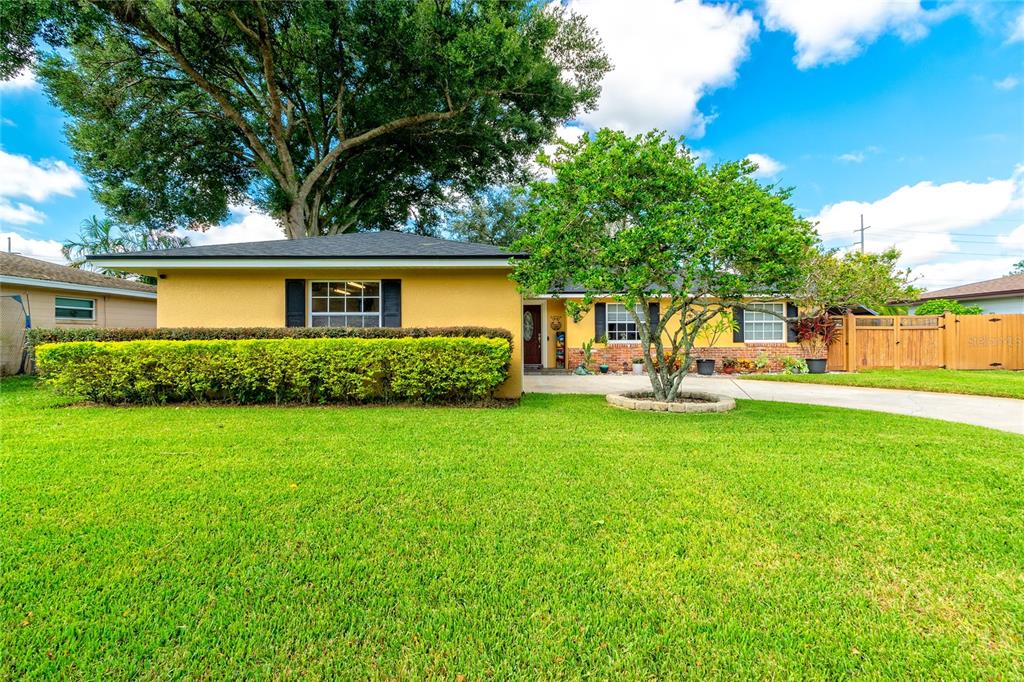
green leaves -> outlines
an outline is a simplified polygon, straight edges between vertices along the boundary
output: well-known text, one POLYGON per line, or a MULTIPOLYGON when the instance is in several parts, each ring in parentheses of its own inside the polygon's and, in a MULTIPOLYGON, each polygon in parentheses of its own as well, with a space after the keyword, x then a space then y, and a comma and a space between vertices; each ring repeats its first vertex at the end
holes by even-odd
POLYGON ((912 300, 917 297, 920 290, 912 285, 910 270, 896 267, 901 252, 895 249, 889 249, 881 253, 849 252, 840 256, 834 251, 823 251, 812 249, 807 252, 803 278, 798 287, 792 289, 791 297, 799 307, 803 315, 814 316, 825 313, 844 313, 852 307, 859 306, 875 309, 881 308, 893 302, 912 300))
POLYGON ((523 220, 525 236, 514 246, 531 253, 531 257, 518 265, 513 277, 525 294, 556 292, 570 282, 586 290, 581 303, 567 306, 567 311, 577 317, 600 295, 612 297, 630 307, 655 297, 663 302, 659 326, 652 330, 642 314, 635 319, 643 340, 656 349, 655 357, 670 358, 653 372, 648 368, 658 398, 671 399, 689 365, 689 354, 703 326, 713 317, 709 301, 725 304, 753 294, 785 292, 800 281, 805 251, 817 240, 811 225, 795 215, 786 190, 762 186, 751 178, 754 167, 746 161, 724 163, 710 168, 696 160, 682 140, 656 131, 633 137, 606 129, 575 144, 563 144, 552 157, 541 156, 539 161, 553 172, 553 182, 534 182, 523 220), (668 336, 669 320, 682 315, 688 316, 679 333, 668 336))
POLYGON ((799 275, 801 252, 816 239, 810 225, 795 217, 786 192, 761 186, 748 176, 753 170, 748 162, 726 163, 710 169, 697 161, 681 140, 655 132, 631 138, 617 131, 604 130, 574 145, 563 144, 553 157, 540 159, 555 175, 555 182, 534 182, 527 212, 522 219, 533 229, 517 246, 534 254, 514 275, 523 289, 537 293, 572 281, 594 292, 611 292, 634 302, 655 291, 681 298, 711 296, 732 300, 753 291, 782 290, 799 275))
POLYGON ((39 345, 35 354, 40 372, 58 392, 75 398, 114 404, 159 404, 177 402, 283 403, 458 402, 486 399, 507 378, 512 344, 505 338, 421 338, 343 338, 175 341, 77 342, 39 345))
POLYGON ((594 104, 607 63, 596 36, 579 17, 526 0, 447 3, 430 0, 357 0, 324 3, 284 0, 268 3, 215 3, 193 0, 170 3, 105 3, 83 0, 84 11, 67 13, 60 3, 39 2, 17 11, 1 32, 12 41, 0 64, 23 64, 44 40, 55 50, 36 61, 49 94, 69 116, 68 138, 98 200, 118 219, 155 226, 200 227, 224 219, 229 204, 250 200, 281 220, 289 237, 404 226, 412 210, 426 211, 444 205, 454 194, 468 194, 518 178, 529 155, 550 139, 556 126, 594 104))

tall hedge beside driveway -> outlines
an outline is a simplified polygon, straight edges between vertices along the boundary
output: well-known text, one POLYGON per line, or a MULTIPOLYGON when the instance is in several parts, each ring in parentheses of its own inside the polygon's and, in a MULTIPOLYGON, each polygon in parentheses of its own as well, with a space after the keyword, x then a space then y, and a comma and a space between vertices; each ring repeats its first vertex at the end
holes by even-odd
POLYGON ((75 398, 111 404, 158 404, 175 402, 284 403, 362 403, 385 402, 450 403, 487 399, 508 375, 512 344, 505 338, 469 337, 409 337, 405 338, 300 338, 233 340, 86 342, 45 344, 36 348, 38 370, 58 392, 75 398))

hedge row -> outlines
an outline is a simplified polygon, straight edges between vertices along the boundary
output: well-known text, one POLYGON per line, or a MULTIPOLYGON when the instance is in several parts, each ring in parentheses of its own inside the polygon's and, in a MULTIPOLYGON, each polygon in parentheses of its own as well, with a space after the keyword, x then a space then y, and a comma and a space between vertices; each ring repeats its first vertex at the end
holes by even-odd
POLYGON ((189 340, 225 340, 303 338, 367 338, 478 337, 507 339, 511 343, 512 337, 508 330, 496 328, 463 326, 459 327, 345 328, 313 327, 243 327, 221 328, 184 327, 174 328, 48 328, 30 329, 26 335, 29 347, 35 347, 48 343, 58 343, 82 341, 189 340))
POLYGON ((487 399, 508 375, 512 345, 504 338, 348 338, 172 341, 78 342, 40 345, 36 350, 39 371, 58 392, 74 398, 113 404, 159 404, 175 402, 224 402, 242 404, 273 403, 357 403, 386 402, 449 403, 487 399))

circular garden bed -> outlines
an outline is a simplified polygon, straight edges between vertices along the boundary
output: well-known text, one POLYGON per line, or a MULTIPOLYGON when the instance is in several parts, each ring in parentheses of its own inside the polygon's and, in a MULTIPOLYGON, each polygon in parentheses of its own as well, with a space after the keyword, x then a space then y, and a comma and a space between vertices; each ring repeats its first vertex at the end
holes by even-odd
POLYGON ((735 400, 729 397, 702 391, 680 391, 677 395, 675 400, 670 402, 655 400, 652 392, 627 392, 606 395, 607 402, 614 407, 639 411, 673 412, 682 413, 726 412, 735 408, 735 400))

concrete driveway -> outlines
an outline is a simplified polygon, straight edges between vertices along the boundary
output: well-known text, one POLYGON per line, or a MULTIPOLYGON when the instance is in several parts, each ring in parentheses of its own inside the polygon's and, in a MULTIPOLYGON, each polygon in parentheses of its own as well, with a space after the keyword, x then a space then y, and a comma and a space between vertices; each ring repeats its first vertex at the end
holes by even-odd
MULTIPOLYGON (((1024 400, 979 396, 827 385, 743 380, 726 377, 703 377, 691 375, 685 379, 685 384, 694 389, 708 391, 736 398, 798 403, 870 410, 937 419, 976 425, 1024 435, 1024 400)), ((526 375, 524 388, 525 392, 605 394, 622 391, 650 390, 650 384, 646 376, 626 375, 601 375, 581 376, 567 375, 526 375)))

